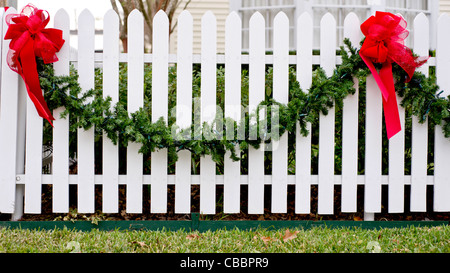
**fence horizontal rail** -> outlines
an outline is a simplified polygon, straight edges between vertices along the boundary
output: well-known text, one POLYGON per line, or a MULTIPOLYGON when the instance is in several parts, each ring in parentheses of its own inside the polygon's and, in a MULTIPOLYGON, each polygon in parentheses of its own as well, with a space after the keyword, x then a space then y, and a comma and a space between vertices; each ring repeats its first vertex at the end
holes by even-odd
MULTIPOLYGON (((226 56, 223 54, 216 54, 216 64, 226 64, 226 56)), ((202 60, 201 54, 192 54, 192 64, 201 64, 202 60)), ((169 54, 168 61, 169 64, 174 64, 179 63, 177 54, 169 54)), ((288 60, 288 65, 294 65, 298 64, 297 55, 289 55, 288 60)), ((98 52, 94 54, 94 61, 98 63, 102 63, 104 59, 103 58, 103 53, 98 52)), ((243 54, 240 56, 241 60, 241 64, 250 64, 250 56, 247 54, 243 54)), ((76 51, 72 51, 70 54, 70 62, 78 63, 78 55, 76 51)), ((128 61, 127 53, 120 53, 118 60, 121 63, 127 63, 128 61)), ((147 53, 144 56, 144 63, 153 63, 153 54, 147 53)), ((270 65, 274 63, 274 55, 265 55, 265 63, 270 65)), ((312 65, 320 65, 320 55, 312 55, 312 65)), ((430 66, 436 66, 436 57, 429 57, 427 64, 430 66)), ((338 65, 342 64, 342 56, 336 56, 336 64, 338 65)))
MULTIPOLYGON (((46 184, 50 185, 53 184, 53 175, 49 174, 42 174, 42 184, 46 184)), ((69 175, 69 185, 78 185, 78 175, 74 174, 69 175)), ((142 184, 145 185, 151 185, 152 175, 150 174, 144 174, 142 184)), ((191 180, 190 185, 200 185, 200 175, 191 175, 191 180)), ((127 185, 127 175, 118 175, 118 185, 127 185)), ((26 175, 16 175, 16 185, 25 184, 26 175)), ((95 185, 102 185, 104 177, 100 174, 94 176, 94 181, 95 185)), ((176 175, 169 175, 167 177, 167 185, 176 185, 176 175)), ((224 185, 224 175, 216 175, 215 180, 215 185, 224 185)), ((240 175, 240 185, 249 185, 249 180, 248 175, 240 175)), ((296 175, 288 175, 287 185, 296 185, 296 175)), ((357 185, 365 185, 366 175, 357 175, 357 185)), ((264 175, 264 185, 272 185, 272 175, 264 175)), ((311 175, 311 185, 319 185, 319 175, 311 175)), ((334 175, 334 185, 342 185, 342 175, 334 175)), ((389 175, 381 175, 381 185, 389 185, 389 175)), ((412 185, 412 177, 409 175, 404 175, 404 185, 412 185)), ((434 176, 428 175, 426 179, 426 185, 434 185, 434 176)))

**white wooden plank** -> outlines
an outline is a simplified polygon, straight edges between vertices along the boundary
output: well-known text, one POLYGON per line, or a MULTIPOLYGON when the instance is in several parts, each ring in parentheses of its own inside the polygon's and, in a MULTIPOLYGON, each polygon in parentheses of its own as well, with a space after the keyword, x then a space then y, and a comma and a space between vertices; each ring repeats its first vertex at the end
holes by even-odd
MULTIPOLYGON (((342 212, 357 212, 357 191, 358 145, 358 110, 359 84, 357 79, 355 77, 354 82, 355 94, 346 97, 343 102, 343 111, 342 115, 343 119, 342 130, 342 185, 341 208, 342 212)), ((354 47, 359 47, 361 32, 359 28, 360 22, 356 14, 352 12, 347 15, 344 21, 344 37, 349 39, 354 47)))
MULTIPOLYGON (((119 18, 116 12, 111 9, 105 14, 104 19, 103 46, 104 44, 103 55, 103 97, 111 97, 112 101, 111 102, 114 106, 119 100, 119 55, 120 51, 119 46, 119 18)), ((104 132, 102 141, 103 147, 103 160, 102 173, 104 178, 104 182, 102 188, 102 209, 103 213, 119 213, 119 200, 118 177, 119 164, 118 145, 114 145, 104 132)))
MULTIPOLYGON (((144 74, 144 65, 143 61, 144 47, 144 24, 142 14, 137 10, 133 10, 128 17, 128 62, 127 105, 129 113, 133 113, 143 106, 144 96, 143 86, 144 74)), ((142 213, 143 193, 143 188, 142 184, 143 178, 143 155, 139 151, 141 144, 130 142, 127 148, 127 177, 126 202, 126 209, 127 213, 142 213)))
POLYGON ((389 167, 388 202, 388 213, 400 213, 404 211, 404 170, 405 162, 404 158, 405 148, 405 112, 404 108, 400 106, 401 98, 396 94, 397 105, 399 114, 400 122, 402 130, 394 136, 389 139, 389 148, 388 152, 389 160, 389 167))
MULTIPOLYGON (((0 213, 13 213, 15 205, 16 179, 16 141, 17 137, 18 87, 18 74, 10 69, 6 61, 6 57, 9 49, 10 40, 2 40, 2 62, 0 98, 0 152, 2 156, 0 156, 0 213)), ((2 18, 9 14, 13 14, 17 12, 14 8, 9 8, 2 18)), ((8 26, 3 23, 2 28, 4 33, 6 33, 8 26)))
MULTIPOLYGON (((52 188, 52 209, 54 213, 69 213, 69 117, 64 119, 59 116, 65 109, 64 107, 60 107, 53 110, 53 115, 55 119, 53 122, 54 126, 53 131, 53 153, 52 172, 55 179, 52 188)), ((58 62, 54 63, 55 75, 61 76, 70 74, 70 64, 69 60, 70 56, 70 19, 68 14, 64 9, 60 9, 55 15, 54 20, 54 27, 63 31, 63 38, 65 42, 63 46, 57 54, 58 62)))
MULTIPOLYGON (((302 136, 300 132, 300 126, 297 122, 296 135, 296 163, 295 212, 298 214, 309 214, 311 205, 311 123, 306 124, 309 132, 307 136, 302 136)), ((297 79, 303 91, 307 92, 311 85, 312 79, 312 56, 313 34, 313 21, 311 15, 306 12, 301 14, 297 21, 297 79)))
MULTIPOLYGON (((334 186, 333 182, 334 172, 334 157, 335 115, 335 107, 329 108, 329 110, 327 115, 320 114, 319 121, 319 155, 318 172, 319 176, 318 197, 318 214, 334 214, 334 186)), ((321 57, 321 66, 324 70, 327 76, 331 76, 336 65, 335 63, 336 41, 336 22, 333 16, 329 12, 322 17, 321 22, 320 47, 321 57)))
POLYGON ((381 212, 381 187, 382 173, 381 174, 382 163, 382 99, 380 90, 375 81, 372 75, 368 75, 366 83, 366 112, 365 135, 365 177, 364 200, 364 213, 377 213, 381 212))
MULTIPOLYGON (((265 21, 263 16, 257 11, 250 19, 249 26, 249 81, 249 114, 253 113, 259 103, 265 99, 265 21)), ((248 174, 249 178, 248 193, 248 214, 264 214, 264 148, 262 144, 259 149, 254 149, 253 147, 249 147, 248 154, 248 174)), ((252 121, 249 129, 251 130, 253 123, 252 121)))
MULTIPOLYGON (((434 202, 433 207, 434 211, 450 211, 450 169, 448 165, 450 161, 450 141, 445 136, 440 125, 435 127, 435 133, 434 171, 435 180, 434 189, 434 202)), ((442 97, 446 97, 450 95, 450 78, 448 75, 448 71, 450 71, 450 52, 447 47, 450 43, 450 34, 448 30, 450 29, 450 16, 444 13, 438 18, 437 35, 436 60, 436 69, 437 83, 444 92, 442 93, 442 97)))
MULTIPOLYGON (((226 18, 225 31, 225 116, 237 121, 241 121, 241 59, 242 37, 241 33, 242 23, 240 17, 236 12, 233 12, 226 18)), ((240 213, 240 161, 234 161, 230 159, 230 153, 226 152, 224 159, 224 213, 240 213)), ((234 134, 234 128, 229 129, 233 134, 231 139, 238 139, 234 134)), ((240 149, 236 145, 236 155, 240 156, 240 149)), ((227 140, 230 135, 227 127, 227 140)))
MULTIPOLYGON (((193 39, 193 18, 189 11, 185 10, 178 16, 178 49, 177 56, 178 60, 177 69, 177 93, 176 124, 182 129, 190 128, 192 121, 192 61, 193 39)), ((178 160, 175 166, 176 181, 175 184, 175 213, 191 213, 191 152, 182 150, 178 154, 178 160)))
MULTIPOLYGON (((287 104, 289 100, 289 67, 288 63, 289 49, 289 20, 284 12, 279 12, 274 19, 274 36, 273 47, 274 51, 273 82, 273 98, 280 103, 287 104)), ((284 133, 277 142, 272 139, 272 173, 273 177, 272 184, 272 192, 271 209, 272 213, 287 213, 287 196, 288 154, 288 134, 284 133)))
MULTIPOLYGON (((418 121, 418 117, 412 115, 412 139, 411 162, 411 195, 410 210, 416 212, 425 212, 427 208, 427 196, 426 192, 427 188, 427 169, 428 147, 428 120, 421 124, 418 121)), ((424 13, 420 13, 414 20, 414 52, 420 56, 428 56, 429 52, 429 46, 430 32, 428 19, 424 13)), ((429 65, 426 63, 416 70, 427 76, 429 75, 429 65)))
MULTIPOLYGON (((207 122, 211 125, 214 120, 216 112, 216 69, 217 25, 215 16, 210 10, 202 16, 201 25, 201 52, 202 56, 201 65, 201 123, 207 122)), ((215 181, 216 165, 209 154, 200 159, 200 213, 205 214, 215 214, 215 202, 216 188, 215 181)))
MULTIPOLYGON (((152 92, 152 121, 155 122, 162 116, 167 124, 168 116, 168 65, 169 43, 169 23, 168 18, 165 12, 161 10, 154 16, 153 23, 154 27, 153 32, 153 49, 154 58, 152 72, 152 89, 158 92, 152 92)), ((151 196, 151 213, 167 213, 167 149, 159 149, 152 153, 151 168, 152 177, 151 196)))
MULTIPOLYGON (((25 200, 24 213, 39 214, 41 211, 41 201, 42 185, 41 181, 42 175, 42 140, 43 120, 39 115, 33 103, 29 97, 27 97, 26 124, 26 138, 25 169, 26 178, 25 185, 25 200)), ((26 92, 26 86, 22 81, 19 85, 19 92, 26 92)))
POLYGON ((400 105, 401 99, 397 94, 397 100, 399 113, 401 126, 402 130, 399 132, 389 140, 389 172, 388 207, 388 213, 400 213, 404 211, 404 168, 405 162, 404 158, 405 150, 405 112, 404 108, 400 105))
MULTIPOLYGON (((83 213, 95 213, 94 178, 95 171, 94 164, 94 127, 86 130, 80 128, 78 131, 78 174, 79 178, 78 183, 78 212, 83 213)), ((89 10, 85 9, 79 16, 78 25, 78 65, 79 83, 84 93, 95 86, 94 81, 95 76, 94 69, 95 31, 95 19, 89 10)))

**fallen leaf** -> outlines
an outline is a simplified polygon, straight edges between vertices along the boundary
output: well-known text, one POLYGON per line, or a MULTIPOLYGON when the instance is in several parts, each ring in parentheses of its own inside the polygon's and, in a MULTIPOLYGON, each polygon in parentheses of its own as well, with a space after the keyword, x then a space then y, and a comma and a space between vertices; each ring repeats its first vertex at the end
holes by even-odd
POLYGON ((261 238, 265 244, 266 244, 271 241, 273 241, 273 239, 272 238, 267 236, 268 237, 264 236, 261 236, 261 238))
POLYGON ((186 236, 186 239, 190 239, 190 240, 199 238, 200 236, 197 234, 190 234, 186 236))
POLYGON ((149 246, 144 243, 145 242, 136 241, 131 242, 134 244, 137 244, 142 247, 147 247, 149 246))
POLYGON ((283 237, 283 241, 286 242, 288 241, 296 238, 298 233, 300 232, 298 231, 290 232, 289 229, 287 229, 284 236, 283 237))
POLYGON ((355 216, 354 219, 354 221, 363 221, 363 219, 361 217, 357 216, 355 216))

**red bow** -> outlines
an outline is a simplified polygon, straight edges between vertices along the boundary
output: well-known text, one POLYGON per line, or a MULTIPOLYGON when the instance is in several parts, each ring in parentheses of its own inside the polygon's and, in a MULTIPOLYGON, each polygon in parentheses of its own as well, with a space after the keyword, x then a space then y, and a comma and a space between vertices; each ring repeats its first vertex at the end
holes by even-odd
POLYGON ((381 91, 383 99, 383 105, 387 134, 389 139, 400 131, 401 127, 399 115, 392 71, 392 62, 396 63, 405 70, 408 76, 407 81, 411 79, 416 68, 426 62, 428 58, 422 58, 414 57, 411 50, 404 45, 404 39, 410 34, 406 28, 407 22, 400 16, 396 16, 390 13, 377 11, 375 16, 372 16, 361 25, 361 30, 366 38, 360 50, 360 56, 369 68, 375 79, 381 91), (382 67, 378 75, 373 63, 381 63, 382 67))
POLYGON ((50 19, 48 12, 37 8, 31 5, 27 5, 20 14, 11 14, 6 17, 6 22, 9 27, 4 38, 6 40, 11 39, 7 60, 9 67, 14 71, 21 75, 26 85, 27 91, 30 98, 34 104, 39 115, 49 121, 50 125, 54 119, 44 99, 40 85, 37 68, 36 57, 41 57, 46 64, 56 62, 58 59, 55 53, 59 51, 65 42, 62 36, 62 31, 57 29, 45 29, 50 19), (12 25, 11 21, 16 23, 12 25))

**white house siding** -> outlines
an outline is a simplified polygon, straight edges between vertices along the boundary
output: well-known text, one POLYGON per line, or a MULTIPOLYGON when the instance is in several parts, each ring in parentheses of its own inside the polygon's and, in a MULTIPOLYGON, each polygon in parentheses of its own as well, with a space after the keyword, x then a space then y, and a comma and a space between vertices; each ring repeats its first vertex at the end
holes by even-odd
MULTIPOLYGON (((225 24, 226 18, 229 13, 229 0, 192 0, 189 4, 186 9, 192 14, 193 18, 193 48, 194 54, 201 53, 201 19, 205 12, 212 11, 215 16, 217 20, 217 53, 224 53, 225 49, 225 24)), ((175 54, 177 51, 177 30, 175 29, 170 38, 170 52, 175 54)), ((188 0, 183 0, 181 4, 175 14, 173 24, 175 23, 179 14, 183 11, 185 4, 188 0)))
POLYGON ((442 0, 438 1, 440 2, 440 13, 449 13, 450 15, 450 0, 442 0))

